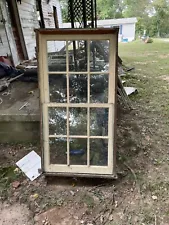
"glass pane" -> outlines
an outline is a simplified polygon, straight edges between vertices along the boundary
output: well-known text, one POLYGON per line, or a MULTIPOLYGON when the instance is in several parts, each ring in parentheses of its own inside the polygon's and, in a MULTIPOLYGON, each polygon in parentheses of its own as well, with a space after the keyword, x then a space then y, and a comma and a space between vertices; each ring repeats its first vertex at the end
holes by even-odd
POLYGON ((50 158, 50 164, 67 164, 67 139, 65 138, 50 138, 49 142, 50 158))
POLYGON ((107 72, 109 68, 109 41, 107 40, 92 40, 90 43, 90 71, 97 71, 101 72, 102 71, 107 72))
POLYGON ((48 70, 51 71, 66 71, 66 41, 47 41, 47 45, 48 61, 48 70))
POLYGON ((90 139, 90 165, 101 166, 107 166, 108 164, 108 140, 106 139, 90 139))
POLYGON ((69 75, 69 83, 70 99, 70 103, 86 103, 87 101, 87 75, 76 74, 74 75, 69 75))
POLYGON ((86 108, 82 108, 78 107, 80 108, 70 108, 69 111, 69 121, 70 127, 69 134, 72 135, 87 135, 87 110, 86 108))
POLYGON ((87 165, 87 139, 83 138, 85 139, 80 138, 74 139, 75 138, 71 139, 70 140, 70 164, 73 165, 87 165))
POLYGON ((66 108, 53 108, 49 107, 48 109, 49 119, 49 135, 66 135, 67 133, 67 117, 66 108))
POLYGON ((102 75, 90 75, 90 102, 93 103, 108 103, 108 75, 106 74, 102 75))
POLYGON ((68 43, 69 57, 69 70, 72 71, 87 71, 87 42, 83 40, 79 40, 77 41, 71 41, 68 43))
POLYGON ((90 111, 90 136, 108 136, 108 117, 109 109, 107 108, 91 108, 90 111))
POLYGON ((49 92, 50 102, 62 103, 66 103, 67 101, 67 79, 66 75, 62 74, 51 74, 53 75, 49 75, 49 92))

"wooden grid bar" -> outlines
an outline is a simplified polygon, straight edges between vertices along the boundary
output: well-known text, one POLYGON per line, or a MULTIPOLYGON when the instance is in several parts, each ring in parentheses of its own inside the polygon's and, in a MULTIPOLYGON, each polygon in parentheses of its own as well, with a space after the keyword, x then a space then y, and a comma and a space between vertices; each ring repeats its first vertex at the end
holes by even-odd
MULTIPOLYGON (((88 79, 87 86, 87 101, 89 105, 90 103, 90 43, 88 40, 87 45, 87 70, 88 74, 87 75, 88 79)), ((90 164, 90 138, 89 140, 90 134, 90 109, 91 108, 87 107, 87 164, 89 168, 90 164)))
MULTIPOLYGON (((85 135, 87 136, 83 135, 69 135, 69 138, 82 138, 86 139, 84 138, 95 139, 107 139, 110 137, 106 136, 91 136, 85 135)), ((67 138, 67 135, 49 135, 49 138, 67 138)))
POLYGON ((68 41, 66 41, 66 65, 67 81, 67 108, 66 106, 67 114, 67 164, 69 167, 70 163, 70 153, 69 138, 69 108, 68 106, 70 101, 69 98, 70 97, 69 94, 70 96, 69 89, 69 54, 68 45, 68 41))
MULTIPOLYGON (((84 74, 95 75, 102 75, 110 73, 108 71, 106 72, 98 72, 100 71, 96 72, 90 72, 90 74, 87 70, 87 72, 75 71, 73 72, 69 71, 70 76, 72 73, 72 75, 79 74, 86 75, 84 74)), ((65 75, 67 74, 66 70, 65 72, 63 71, 57 72, 59 71, 49 71, 48 74, 51 75, 59 75, 64 74, 62 75, 66 74, 65 75)))

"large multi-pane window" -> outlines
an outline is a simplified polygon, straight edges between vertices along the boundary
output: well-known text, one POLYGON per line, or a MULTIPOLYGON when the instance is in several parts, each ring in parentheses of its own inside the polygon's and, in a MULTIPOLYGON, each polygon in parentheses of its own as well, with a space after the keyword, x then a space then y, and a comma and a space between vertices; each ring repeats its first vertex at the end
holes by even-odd
POLYGON ((114 29, 102 29, 100 30, 38 30, 39 51, 39 72, 42 112, 42 130, 44 157, 44 171, 48 173, 64 173, 81 174, 114 175, 115 151, 115 119, 116 97, 116 55, 118 30, 114 29))

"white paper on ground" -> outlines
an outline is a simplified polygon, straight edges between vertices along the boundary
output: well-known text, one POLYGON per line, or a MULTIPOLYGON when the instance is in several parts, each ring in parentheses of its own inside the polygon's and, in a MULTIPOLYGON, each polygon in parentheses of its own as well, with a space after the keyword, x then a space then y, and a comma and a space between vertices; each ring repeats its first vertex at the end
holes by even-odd
POLYGON ((133 93, 134 93, 138 90, 136 88, 132 87, 124 87, 125 90, 127 95, 129 96, 130 95, 133 93))
POLYGON ((25 156, 15 164, 25 173, 25 175, 32 181, 34 180, 41 175, 41 158, 35 151, 31 151, 30 153, 25 156))

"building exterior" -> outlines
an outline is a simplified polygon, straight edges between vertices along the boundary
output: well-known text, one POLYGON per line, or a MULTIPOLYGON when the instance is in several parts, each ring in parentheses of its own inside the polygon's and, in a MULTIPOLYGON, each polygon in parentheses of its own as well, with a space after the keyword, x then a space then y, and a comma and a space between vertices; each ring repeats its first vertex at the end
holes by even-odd
POLYGON ((137 22, 137 18, 122 18, 120 19, 116 19, 102 20, 98 20, 97 22, 97 26, 100 27, 105 27, 105 28, 117 26, 119 27, 119 41, 122 42, 130 42, 134 40, 135 40, 135 27, 137 22))
MULTIPOLYGON (((39 28, 59 28, 62 23, 61 8, 59 0, 1 0, 0 3, 0 56, 7 56, 5 55, 11 56, 14 65, 18 65, 21 61, 34 58, 36 55, 36 38, 35 34, 34 29, 39 28)), ((51 52, 55 45, 51 43, 51 52)))
MULTIPOLYGON (((129 42, 135 40, 135 27, 137 22, 137 18, 122 18, 120 19, 116 19, 98 20, 97 23, 97 27, 106 27, 104 28, 117 27, 118 25, 119 29, 119 41, 122 42, 129 42)), ((70 28, 71 26, 71 24, 69 23, 63 23, 63 27, 66 28, 70 28)), ((79 27, 78 23, 75 23, 75 26, 78 27, 79 27)), ((88 21, 88 25, 90 22, 91 21, 88 21)))

